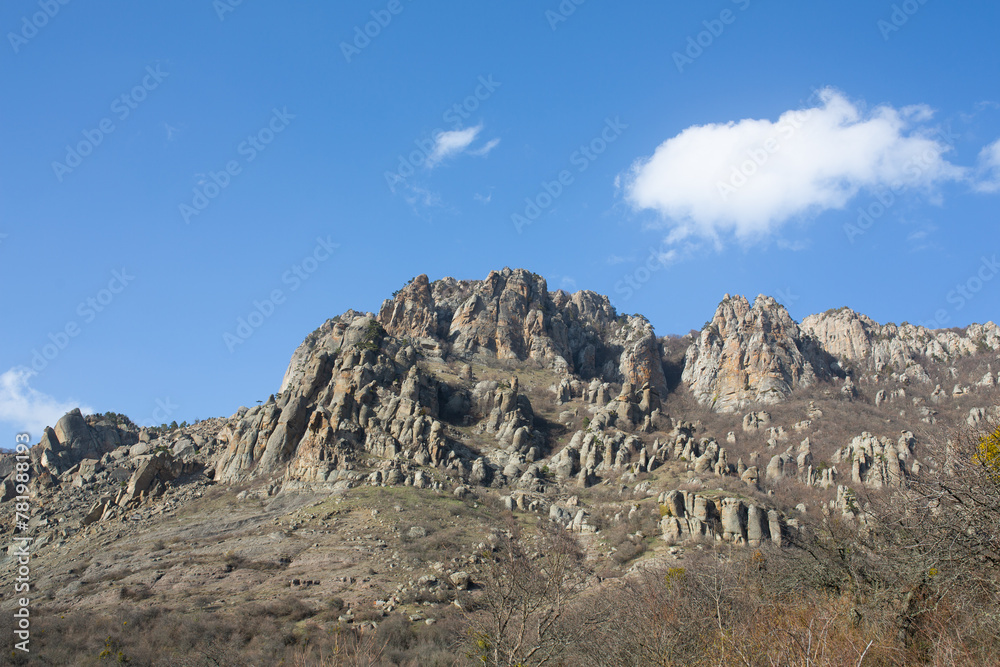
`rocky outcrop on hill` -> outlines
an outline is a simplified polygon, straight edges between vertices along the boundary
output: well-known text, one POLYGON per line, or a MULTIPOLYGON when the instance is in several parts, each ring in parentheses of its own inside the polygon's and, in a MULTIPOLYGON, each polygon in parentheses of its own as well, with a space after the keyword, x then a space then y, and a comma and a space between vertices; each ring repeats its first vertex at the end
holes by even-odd
POLYGON ((322 353, 334 354, 343 349, 363 345, 370 347, 376 343, 376 339, 381 340, 382 330, 370 329, 371 315, 350 310, 342 315, 330 319, 306 337, 293 353, 279 390, 279 394, 284 394, 292 387, 300 385, 304 382, 308 364, 322 353))
POLYGON ((658 441, 648 448, 638 437, 615 430, 604 433, 589 431, 579 431, 575 433, 569 444, 553 457, 549 465, 558 480, 563 481, 574 478, 583 486, 589 486, 596 483, 599 475, 614 471, 621 472, 630 469, 635 473, 652 471, 662 464, 667 454, 658 441))
MULTIPOLYGON (((676 422, 665 438, 654 438, 652 443, 646 442, 639 436, 622 431, 615 427, 595 420, 587 430, 577 431, 568 444, 553 457, 549 465, 558 480, 564 481, 575 477, 580 486, 589 486, 610 475, 623 473, 622 481, 635 479, 636 475, 654 471, 668 461, 679 461, 694 474, 722 476, 744 473, 747 469, 741 462, 735 466, 729 460, 727 451, 713 438, 694 438, 694 424, 686 422, 676 422)), ((661 416, 657 422, 657 430, 663 431, 670 427, 672 420, 661 416)))
POLYGON ((878 438, 867 431, 856 437, 845 447, 834 453, 833 462, 851 467, 851 482, 872 488, 895 487, 901 486, 909 474, 919 474, 921 464, 913 457, 914 437, 910 431, 904 431, 896 443, 886 437, 878 438))
POLYGON ((431 283, 425 275, 418 276, 383 304, 376 318, 390 335, 412 341, 428 354, 466 359, 501 359, 536 362, 546 367, 587 379, 599 378, 609 382, 648 383, 663 395, 667 391, 659 345, 649 321, 640 316, 618 316, 607 297, 586 290, 570 294, 563 291, 549 292, 544 278, 521 269, 492 271, 484 281, 458 281, 449 277, 431 283))
MULTIPOLYGON (((417 350, 407 342, 388 336, 379 323, 369 316, 350 313, 328 324, 299 348, 286 377, 286 389, 256 408, 242 408, 219 434, 220 451, 214 463, 216 479, 229 482, 276 475, 293 484, 334 484, 341 480, 358 480, 357 470, 377 468, 381 478, 403 482, 408 476, 401 471, 409 465, 439 467, 472 479, 476 462, 472 452, 447 436, 445 425, 440 420, 440 404, 449 391, 417 366, 417 350)), ((478 482, 490 476, 480 471, 478 482)))
POLYGON ((529 399, 519 392, 519 381, 515 376, 510 382, 483 381, 478 383, 471 394, 472 406, 476 413, 485 417, 480 424, 481 431, 496 435, 497 440, 506 449, 530 456, 531 460, 540 458, 544 444, 544 437, 534 429, 534 415, 529 399))
POLYGON ((714 498, 688 491, 672 491, 660 495, 659 501, 664 515, 660 525, 663 539, 670 543, 704 540, 728 542, 741 545, 759 546, 768 540, 777 546, 782 546, 782 534, 790 530, 780 513, 739 498, 732 497, 714 498))
POLYGON ((1000 328, 992 322, 971 325, 962 334, 952 330, 933 330, 906 323, 898 326, 894 324, 881 325, 870 318, 846 307, 806 317, 800 328, 816 338, 827 352, 841 359, 859 363, 868 370, 876 374, 886 367, 920 381, 931 381, 920 362, 922 358, 949 363, 960 357, 986 351, 1000 351, 1000 328))
POLYGON ((806 387, 832 376, 829 358, 816 342, 803 333, 785 309, 771 298, 762 295, 757 298, 752 307, 745 297, 725 295, 713 318, 702 330, 697 340, 687 351, 682 379, 690 388, 697 400, 719 412, 733 412, 754 403, 776 403, 799 387, 806 387))
POLYGON ((66 414, 56 423, 55 428, 46 428, 38 446, 32 450, 32 456, 40 466, 53 475, 60 475, 86 459, 100 459, 104 454, 124 445, 137 443, 140 430, 132 425, 117 425, 99 416, 84 417, 78 407, 66 414))

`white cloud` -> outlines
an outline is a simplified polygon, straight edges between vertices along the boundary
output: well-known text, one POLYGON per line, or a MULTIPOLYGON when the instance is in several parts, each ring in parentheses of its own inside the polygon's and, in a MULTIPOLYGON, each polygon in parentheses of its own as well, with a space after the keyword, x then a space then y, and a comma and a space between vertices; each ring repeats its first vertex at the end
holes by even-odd
POLYGON ((470 151, 471 154, 477 156, 482 156, 484 157, 490 153, 494 148, 500 144, 500 138, 494 138, 488 142, 482 147, 478 149, 470 151))
POLYGON ((427 160, 428 167, 433 167, 442 161, 466 150, 475 140, 482 129, 482 125, 461 130, 439 132, 435 137, 435 144, 427 160))
POLYGON ((480 148, 469 150, 470 146, 476 141, 483 128, 481 124, 474 127, 458 130, 438 132, 434 137, 434 145, 429 154, 426 161, 426 166, 432 169, 445 160, 465 152, 477 156, 487 156, 500 142, 499 138, 492 139, 480 148))
POLYGON ((659 145, 652 156, 635 161, 625 181, 625 197, 635 208, 658 210, 672 227, 671 238, 675 242, 693 234, 717 240, 722 234, 731 232, 743 240, 769 234, 793 218, 844 207, 860 191, 896 186, 932 191, 937 184, 964 178, 967 171, 941 157, 951 148, 934 136, 934 129, 926 125, 933 113, 923 104, 900 109, 882 105, 867 112, 835 89, 819 90, 819 104, 811 108, 787 111, 775 121, 750 119, 690 127, 659 145))
POLYGON ((1000 191, 1000 139, 985 147, 979 154, 977 180, 974 184, 974 189, 979 192, 988 193, 994 193, 1000 191))
POLYGON ((907 235, 908 251, 912 253, 920 252, 926 250, 937 249, 938 247, 934 240, 934 232, 937 231, 937 227, 928 223, 922 223, 916 231, 911 232, 907 235))
POLYGON ((22 368, 13 368, 0 375, 0 421, 12 424, 16 429, 28 432, 35 443, 39 440, 45 427, 54 425, 66 412, 78 407, 85 413, 92 413, 93 409, 72 400, 62 402, 29 386, 29 381, 33 374, 30 370, 22 368))

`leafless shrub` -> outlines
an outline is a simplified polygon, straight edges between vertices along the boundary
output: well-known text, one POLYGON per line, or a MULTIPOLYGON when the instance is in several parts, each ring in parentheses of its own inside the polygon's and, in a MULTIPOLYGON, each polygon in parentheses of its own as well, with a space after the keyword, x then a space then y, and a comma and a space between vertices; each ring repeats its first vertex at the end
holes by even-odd
POLYGON ((471 653, 480 665, 541 665, 557 658, 566 648, 569 637, 586 630, 587 623, 577 618, 570 624, 566 622, 565 614, 582 588, 586 575, 583 554, 575 537, 560 526, 549 522, 540 522, 534 535, 525 537, 519 524, 509 516, 492 552, 483 554, 484 564, 479 573, 482 589, 479 603, 481 612, 469 616, 471 653))
POLYGON ((876 524, 867 536, 871 548, 894 556, 888 562, 906 596, 900 614, 900 638, 917 658, 934 662, 943 654, 956 655, 956 641, 968 650, 996 659, 1000 628, 1000 619, 995 611, 1000 605, 1000 432, 1000 422, 994 419, 973 427, 958 429, 947 443, 938 443, 938 456, 945 461, 943 470, 911 480, 897 493, 872 497, 868 509, 876 524))

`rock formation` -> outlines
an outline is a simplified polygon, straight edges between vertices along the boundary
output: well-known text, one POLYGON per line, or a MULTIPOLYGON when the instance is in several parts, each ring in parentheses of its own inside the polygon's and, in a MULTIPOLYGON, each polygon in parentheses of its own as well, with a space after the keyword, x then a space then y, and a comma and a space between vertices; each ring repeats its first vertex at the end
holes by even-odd
POLYGON ((687 351, 682 379, 687 383, 697 400, 719 412, 732 412, 755 403, 776 403, 799 387, 806 387, 831 377, 830 359, 814 341, 802 332, 783 307, 769 297, 759 296, 751 307, 746 297, 725 295, 713 318, 702 330, 697 340, 687 351))
POLYGON ((782 546, 782 535, 788 528, 780 513, 735 497, 715 498, 687 491, 671 491, 660 495, 659 501, 662 509, 661 530, 663 539, 671 543, 702 540, 720 541, 757 547, 767 541, 777 546, 782 546))
POLYGON ((912 456, 913 447, 915 443, 913 434, 907 431, 902 433, 897 443, 886 437, 878 438, 867 432, 856 437, 845 447, 834 453, 833 462, 851 467, 851 479, 853 483, 873 488, 894 487, 901 486, 907 475, 912 473, 912 466, 920 467, 912 456))
POLYGON ((599 378, 609 382, 631 382, 636 385, 648 383, 664 396, 666 389, 658 341, 649 322, 641 316, 618 316, 607 297, 586 290, 570 294, 563 291, 549 292, 544 278, 521 269, 492 271, 484 281, 463 281, 447 278, 430 283, 426 275, 418 276, 382 305, 377 320, 391 336, 412 341, 426 353, 463 359, 504 359, 534 362, 585 379, 599 378))
POLYGON ((899 326, 893 324, 881 325, 870 318, 845 307, 806 317, 802 322, 801 328, 816 338, 826 351, 838 358, 861 363, 876 374, 886 367, 920 381, 930 381, 919 359, 925 358, 948 363, 958 358, 979 352, 1000 350, 1000 328, 992 322, 970 325, 963 334, 950 330, 933 331, 923 327, 905 323, 899 326))
POLYGON ((351 313, 327 324, 299 347, 285 376, 284 391, 252 409, 242 409, 217 437, 224 446, 215 464, 216 478, 226 482, 277 474, 294 483, 334 483, 355 467, 396 469, 407 463, 453 469, 464 475, 472 471, 473 454, 447 437, 444 425, 439 419, 441 386, 417 368, 417 351, 407 342, 388 336, 377 321, 371 317, 351 313))

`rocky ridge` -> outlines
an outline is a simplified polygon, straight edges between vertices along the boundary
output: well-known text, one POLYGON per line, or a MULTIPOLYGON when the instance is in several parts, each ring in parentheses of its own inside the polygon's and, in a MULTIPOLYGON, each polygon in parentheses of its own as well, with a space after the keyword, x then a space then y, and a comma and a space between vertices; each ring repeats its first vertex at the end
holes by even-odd
POLYGON ((806 317, 802 322, 801 329, 815 338, 829 354, 846 361, 857 362, 865 369, 876 374, 887 368, 898 374, 904 374, 918 381, 930 381, 922 363, 926 358, 939 363, 951 363, 960 358, 983 352, 995 352, 1000 350, 1000 328, 995 323, 973 324, 962 332, 950 330, 933 331, 923 327, 906 323, 898 326, 894 324, 881 325, 870 318, 846 307, 806 317))
MULTIPOLYGON (((590 292, 548 292, 544 280, 525 271, 504 269, 480 281, 413 279, 375 314, 349 311, 324 323, 295 350, 278 392, 255 407, 241 407, 234 415, 160 433, 106 417, 68 413, 32 449, 31 490, 42 508, 31 520, 40 552, 86 549, 91 540, 132 532, 202 501, 208 492, 228 494, 251 525, 258 502, 268 521, 285 521, 282 509, 307 498, 334 504, 321 515, 289 521, 281 533, 261 525, 241 557, 275 571, 306 571, 320 561, 306 555, 308 544, 338 545, 330 535, 342 499, 392 494, 469 508, 503 508, 549 518, 585 538, 593 554, 614 555, 624 563, 655 536, 675 559, 697 544, 725 543, 763 548, 793 545, 808 521, 835 512, 850 520, 864 521, 863 493, 899 486, 945 464, 924 449, 952 422, 975 424, 1000 412, 996 377, 997 327, 990 323, 958 332, 916 332, 845 313, 812 316, 799 325, 771 298, 728 297, 686 350, 681 386, 667 391, 664 343, 643 317, 618 315, 607 298, 590 292), (626 542, 608 543, 617 525, 631 526, 626 542), (918 382, 917 364, 939 384, 918 382), (891 372, 866 365, 877 357, 891 372), (276 563, 252 559, 273 553, 276 563), (860 423, 840 423, 855 413, 860 423)), ((376 562, 403 567, 392 539, 419 545, 429 530, 410 524, 392 535, 352 529, 345 534, 376 562)), ((449 574, 419 572, 419 561, 409 561, 411 584, 426 576, 435 594, 469 583, 450 584, 450 573, 474 569, 475 559, 466 553, 449 565, 449 574)), ((17 495, 11 456, 0 456, 3 502, 17 495)), ((381 525, 385 504, 365 505, 366 526, 381 525)), ((305 590, 316 579, 296 577, 282 585, 305 590)), ((398 596, 378 592, 384 610, 400 604, 398 596)))
POLYGON ((745 297, 726 295, 710 321, 687 351, 682 379, 687 383, 697 400, 721 412, 734 412, 755 403, 778 403, 797 388, 810 386, 819 381, 828 380, 836 374, 837 368, 832 358, 792 320, 786 309, 770 297, 758 296, 752 307, 745 297))

